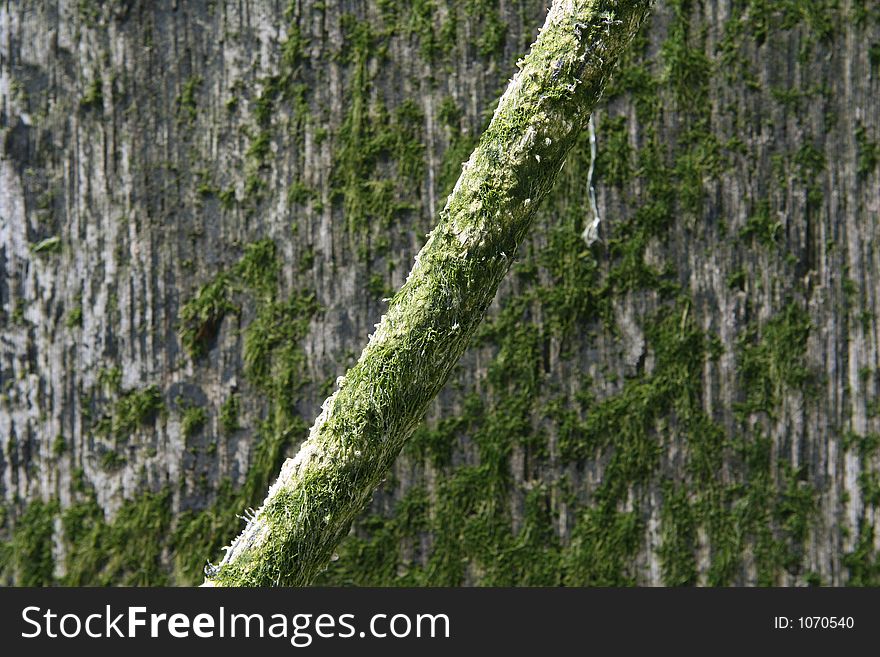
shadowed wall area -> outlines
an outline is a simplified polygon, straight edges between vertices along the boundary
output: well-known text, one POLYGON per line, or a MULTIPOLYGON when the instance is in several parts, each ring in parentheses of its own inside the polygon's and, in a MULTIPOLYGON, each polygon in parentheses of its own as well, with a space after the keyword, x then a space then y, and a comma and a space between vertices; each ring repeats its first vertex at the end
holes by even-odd
MULTIPOLYGON (((355 360, 409 270, 500 95, 544 19, 546 3, 520 0, 115 2, 6 2, 0 17, 0 582, 26 584, 198 584, 207 560, 215 561, 301 440, 336 381, 355 360)), ((318 583, 370 585, 879 585, 880 383, 877 318, 880 284, 880 8, 866 0, 666 0, 658 2, 594 112, 598 153, 593 176, 601 222, 598 241, 588 246, 580 236, 591 219, 587 178, 591 152, 587 133, 571 154, 469 351, 318 583)))

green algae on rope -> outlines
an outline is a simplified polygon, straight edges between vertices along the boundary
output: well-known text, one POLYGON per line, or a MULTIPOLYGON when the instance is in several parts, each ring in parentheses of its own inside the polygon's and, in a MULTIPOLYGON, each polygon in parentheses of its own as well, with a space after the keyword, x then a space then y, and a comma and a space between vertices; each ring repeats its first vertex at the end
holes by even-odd
POLYGON ((392 300, 357 363, 338 382, 338 389, 329 397, 298 454, 284 464, 262 507, 253 515, 218 567, 208 567, 208 586, 308 585, 331 559, 338 544, 367 503, 462 354, 507 271, 542 199, 550 191, 566 156, 586 124, 619 57, 649 11, 650 1, 563 0, 554 2, 538 38, 500 100, 492 120, 463 169, 434 230, 418 255, 406 282, 392 300))

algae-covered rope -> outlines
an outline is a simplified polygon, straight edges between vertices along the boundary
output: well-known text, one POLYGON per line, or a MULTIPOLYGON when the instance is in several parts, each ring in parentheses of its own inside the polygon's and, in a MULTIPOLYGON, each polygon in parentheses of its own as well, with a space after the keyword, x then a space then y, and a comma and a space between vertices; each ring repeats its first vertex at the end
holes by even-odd
POLYGON ((649 11, 650 0, 556 0, 551 7, 542 30, 500 100, 491 122, 469 160, 402 288, 396 293, 357 363, 339 381, 297 455, 286 461, 266 500, 228 550, 218 567, 209 569, 206 586, 307 585, 329 563, 337 545, 366 505, 459 359, 496 292, 528 230, 537 206, 552 187, 566 155, 585 126, 619 57, 649 11))

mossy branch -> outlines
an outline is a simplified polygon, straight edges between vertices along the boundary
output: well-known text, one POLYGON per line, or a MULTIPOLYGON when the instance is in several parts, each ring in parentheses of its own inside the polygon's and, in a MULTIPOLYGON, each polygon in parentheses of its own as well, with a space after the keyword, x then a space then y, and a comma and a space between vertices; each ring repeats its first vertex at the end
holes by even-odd
POLYGON ((243 533, 232 543, 219 567, 210 571, 206 586, 308 585, 330 560, 334 550, 365 506, 456 364, 494 296, 528 230, 538 205, 551 188, 567 154, 586 124, 619 57, 649 11, 650 0, 555 0, 542 31, 500 100, 492 120, 472 154, 402 289, 395 295, 356 365, 339 381, 339 388, 328 400, 296 457, 285 462, 262 507, 251 517, 243 533))

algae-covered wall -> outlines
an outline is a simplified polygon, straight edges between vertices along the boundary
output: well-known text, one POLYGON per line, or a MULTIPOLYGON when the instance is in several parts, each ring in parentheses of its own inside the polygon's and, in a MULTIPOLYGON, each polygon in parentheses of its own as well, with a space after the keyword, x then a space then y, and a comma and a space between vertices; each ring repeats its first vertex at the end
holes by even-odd
MULTIPOLYGON (((546 3, 518 0, 130 2, 7 2, 0 9, 0 493, 0 566, 7 584, 194 583, 263 495, 284 457, 293 453, 338 377, 354 362, 393 291, 399 287, 505 84, 543 19, 546 3)), ((440 585, 741 584, 879 584, 877 508, 880 503, 880 375, 878 359, 880 166, 880 8, 867 0, 669 0, 659 2, 595 114, 600 240, 588 248, 580 235, 589 220, 587 135, 571 155, 470 350, 319 583, 440 585)))

